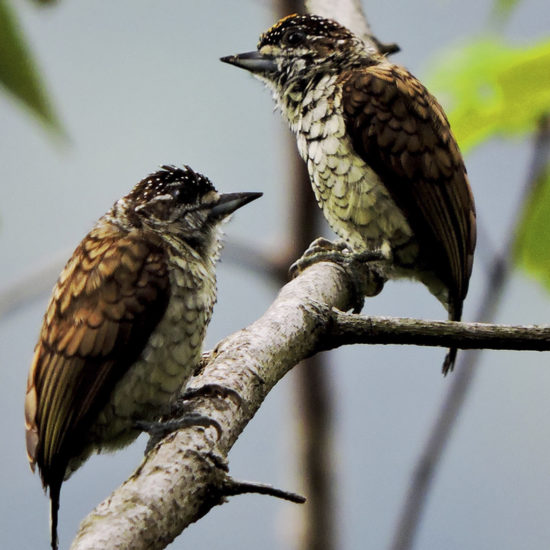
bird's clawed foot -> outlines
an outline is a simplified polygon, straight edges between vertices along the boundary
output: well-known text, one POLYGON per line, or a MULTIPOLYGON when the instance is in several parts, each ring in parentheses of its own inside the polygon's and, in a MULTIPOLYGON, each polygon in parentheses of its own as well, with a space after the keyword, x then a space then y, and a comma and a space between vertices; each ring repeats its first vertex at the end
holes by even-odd
POLYGON ((323 261, 329 261, 340 264, 346 251, 350 253, 344 241, 337 241, 333 242, 321 237, 314 240, 300 258, 293 263, 289 269, 289 274, 291 278, 295 278, 310 266, 323 261))
POLYGON ((385 273, 384 266, 389 260, 388 255, 379 249, 356 252, 352 250, 346 242, 340 240, 333 242, 323 238, 319 238, 312 242, 301 258, 292 264, 289 271, 291 278, 296 277, 306 269, 316 263, 326 261, 335 263, 344 268, 353 284, 354 289, 353 312, 360 313, 364 303, 364 296, 375 296, 381 291, 387 279, 385 273))
POLYGON ((150 437, 146 447, 145 454, 147 454, 158 442, 171 433, 180 429, 194 426, 211 427, 216 428, 218 439, 222 436, 222 429, 219 423, 211 418, 191 411, 190 401, 199 397, 224 399, 231 398, 239 407, 242 402, 242 398, 239 393, 232 389, 218 384, 206 384, 202 386, 194 388, 187 388, 183 394, 172 403, 169 413, 165 415, 158 421, 139 421, 135 422, 135 427, 140 430, 148 433, 150 437))
POLYGON ((148 433, 150 437, 145 450, 146 455, 163 439, 168 435, 180 429, 196 426, 201 426, 206 428, 215 427, 219 439, 222 434, 222 429, 219 423, 211 418, 196 413, 188 412, 179 417, 167 420, 151 421, 136 421, 134 425, 138 429, 148 433))
POLYGON ((351 253, 344 258, 343 266, 353 284, 354 297, 352 309, 353 313, 360 313, 363 308, 365 296, 373 297, 381 292, 387 279, 385 265, 387 260, 380 251, 364 251, 362 252, 351 253))

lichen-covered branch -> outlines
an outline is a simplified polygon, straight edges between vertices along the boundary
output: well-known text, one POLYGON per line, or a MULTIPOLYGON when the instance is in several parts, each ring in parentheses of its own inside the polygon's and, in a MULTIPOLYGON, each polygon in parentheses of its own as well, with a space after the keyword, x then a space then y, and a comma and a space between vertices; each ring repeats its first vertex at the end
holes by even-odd
POLYGON ((194 380, 194 386, 210 386, 228 388, 227 394, 195 398, 193 410, 216 421, 222 429, 220 439, 215 428, 188 428, 169 436, 148 455, 131 477, 92 512, 81 524, 72 546, 73 550, 105 548, 116 549, 150 550, 163 548, 188 525, 201 517, 212 507, 225 501, 227 478, 225 457, 248 422, 254 415, 271 388, 299 361, 315 353, 330 324, 331 308, 347 309, 353 300, 352 289, 344 270, 335 264, 322 263, 309 268, 299 277, 285 286, 275 301, 261 318, 248 327, 230 336, 218 344, 202 372, 194 380))
POLYGON ((204 368, 193 381, 192 388, 211 388, 203 392, 194 392, 193 412, 211 418, 217 426, 187 428, 171 435, 151 451, 131 477, 92 512, 81 524, 71 549, 80 550, 107 547, 111 549, 162 549, 188 525, 201 517, 215 505, 223 503, 227 496, 235 493, 234 484, 227 474, 226 459, 227 454, 270 390, 295 364, 319 351, 343 344, 360 342, 397 343, 466 347, 498 347, 506 349, 550 349, 550 327, 514 327, 480 324, 363 317, 344 313, 355 301, 352 284, 344 269, 335 264, 319 263, 307 269, 297 278, 286 285, 264 315, 250 326, 226 338, 211 352, 204 368))

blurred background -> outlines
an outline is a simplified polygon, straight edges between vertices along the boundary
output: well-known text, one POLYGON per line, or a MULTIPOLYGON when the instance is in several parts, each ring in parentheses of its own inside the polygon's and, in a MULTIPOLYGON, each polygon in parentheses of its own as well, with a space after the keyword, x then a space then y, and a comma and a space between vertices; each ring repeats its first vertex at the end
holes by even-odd
MULTIPOLYGON (((94 223, 123 193, 162 164, 187 164, 211 178, 219 191, 262 191, 265 197, 238 212, 226 227, 227 240, 275 257, 292 244, 293 165, 289 160, 288 132, 263 85, 247 74, 219 62, 218 57, 253 49, 260 33, 274 23, 284 8, 265 0, 186 1, 162 0, 61 1, 46 7, 31 2, 0 0, 0 150, 0 432, 4 439, 0 456, 0 526, 3 548, 47 549, 49 502, 28 467, 24 445, 23 404, 27 373, 49 293, 62 263, 94 223), (24 39, 49 99, 50 110, 40 101, 43 122, 8 89, 9 64, 18 61, 8 42, 8 27, 24 39)), ((479 243, 464 319, 473 320, 487 289, 492 258, 511 242, 526 182, 531 179, 536 124, 550 105, 548 94, 550 6, 547 1, 445 0, 372 0, 362 3, 374 33, 384 42, 397 42, 403 51, 392 58, 429 84, 449 112, 465 155, 480 221, 479 243), (499 97, 489 80, 504 75, 513 79, 512 100, 499 97)), ((482 354, 475 378, 429 493, 413 548, 537 549, 550 547, 550 399, 549 354, 490 351, 482 354)), ((333 548, 390 548, 416 461, 453 379, 439 374, 445 350, 390 346, 355 346, 325 354, 333 415, 330 425, 334 525, 333 548)), ((290 490, 305 491, 297 451, 304 433, 293 371, 272 391, 229 455, 233 477, 269 483, 290 490)), ((299 548, 302 530, 300 507, 263 496, 239 496, 212 511, 178 538, 169 548, 299 548)), ((542 222, 529 234, 527 221, 545 220, 545 212, 530 213, 544 202, 539 194, 524 213, 514 262, 528 269, 512 271, 494 320, 514 324, 550 323, 550 306, 543 267, 550 232, 542 222)), ((60 548, 68 548, 81 519, 131 473, 142 457, 145 441, 142 437, 134 445, 114 455, 93 456, 61 489, 60 548)), ((279 285, 227 254, 218 269, 218 301, 204 348, 259 318, 275 296, 279 285)), ((447 317, 439 304, 420 284, 388 283, 380 296, 368 301, 363 313, 440 319, 447 317)))

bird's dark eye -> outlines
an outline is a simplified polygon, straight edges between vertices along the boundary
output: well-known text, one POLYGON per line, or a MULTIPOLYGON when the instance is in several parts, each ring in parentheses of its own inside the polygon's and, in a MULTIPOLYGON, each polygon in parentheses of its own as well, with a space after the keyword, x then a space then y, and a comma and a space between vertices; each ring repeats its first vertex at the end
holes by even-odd
POLYGON ((294 30, 289 30, 284 34, 283 40, 286 45, 293 46, 297 46, 301 44, 305 41, 306 35, 302 31, 294 30))

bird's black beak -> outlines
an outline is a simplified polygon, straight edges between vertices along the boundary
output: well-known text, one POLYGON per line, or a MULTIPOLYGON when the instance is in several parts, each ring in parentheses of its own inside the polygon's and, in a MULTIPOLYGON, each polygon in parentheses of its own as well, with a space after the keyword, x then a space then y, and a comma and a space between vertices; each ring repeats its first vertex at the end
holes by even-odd
POLYGON ((232 214, 237 209, 262 196, 264 194, 260 192, 242 192, 240 193, 233 193, 221 194, 217 203, 211 209, 209 215, 212 217, 220 219, 232 214))
POLYGON ((274 72, 278 70, 274 57, 263 54, 257 51, 248 52, 219 58, 222 62, 234 65, 247 70, 253 73, 258 74, 274 72))

